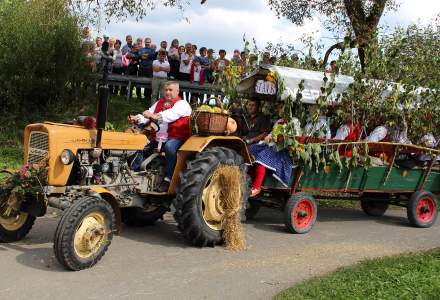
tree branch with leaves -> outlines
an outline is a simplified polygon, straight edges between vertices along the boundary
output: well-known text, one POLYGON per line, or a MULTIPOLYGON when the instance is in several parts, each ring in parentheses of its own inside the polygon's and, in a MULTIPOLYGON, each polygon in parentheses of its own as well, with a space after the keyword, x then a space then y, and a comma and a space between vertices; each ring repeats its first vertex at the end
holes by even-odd
MULTIPOLYGON (((343 29, 355 33, 348 44, 353 48, 357 48, 359 52, 359 57, 362 68, 365 68, 365 49, 374 41, 375 35, 380 19, 386 10, 395 9, 397 4, 395 0, 293 0, 268 0, 269 7, 280 17, 285 17, 296 25, 303 25, 305 21, 319 15, 327 17, 330 24, 329 28, 340 29, 340 26, 345 27, 348 23, 349 27, 343 29)), ((330 47, 326 56, 328 58, 323 62, 326 63, 331 52, 335 49, 345 50, 347 44, 341 41, 330 47)))

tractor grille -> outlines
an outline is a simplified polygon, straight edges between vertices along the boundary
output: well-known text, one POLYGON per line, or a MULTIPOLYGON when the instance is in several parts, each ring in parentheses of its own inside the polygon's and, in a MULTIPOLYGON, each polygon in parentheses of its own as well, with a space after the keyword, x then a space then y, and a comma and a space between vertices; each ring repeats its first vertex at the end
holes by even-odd
POLYGON ((48 134, 44 132, 34 131, 30 133, 28 149, 27 160, 28 164, 37 164, 44 163, 48 159, 49 147, 48 134))

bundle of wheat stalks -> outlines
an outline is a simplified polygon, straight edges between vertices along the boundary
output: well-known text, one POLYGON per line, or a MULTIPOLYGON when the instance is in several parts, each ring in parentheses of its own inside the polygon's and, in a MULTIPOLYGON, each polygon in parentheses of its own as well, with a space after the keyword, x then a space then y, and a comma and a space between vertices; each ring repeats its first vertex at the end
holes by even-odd
POLYGON ((241 224, 241 218, 240 214, 242 207, 241 175, 240 167, 234 166, 221 166, 217 171, 217 177, 218 175, 222 187, 221 198, 223 204, 224 212, 222 223, 223 225, 223 236, 225 244, 225 248, 228 250, 237 251, 243 250, 246 248, 243 228, 241 224))

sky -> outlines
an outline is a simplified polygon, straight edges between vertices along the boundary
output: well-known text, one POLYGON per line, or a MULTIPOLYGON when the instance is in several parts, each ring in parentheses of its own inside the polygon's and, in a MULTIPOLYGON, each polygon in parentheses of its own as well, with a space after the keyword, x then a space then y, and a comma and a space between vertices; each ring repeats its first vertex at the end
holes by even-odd
MULTIPOLYGON (((123 22, 112 21, 108 24, 103 24, 93 32, 94 36, 105 34, 125 40, 125 35, 130 34, 135 38, 140 37, 151 37, 157 46, 163 39, 169 42, 176 37, 180 43, 191 42, 199 46, 204 46, 217 50, 225 48, 229 55, 235 49, 241 49, 243 45, 243 34, 249 39, 255 38, 258 46, 262 48, 268 42, 275 43, 279 41, 299 45, 299 38, 305 34, 310 34, 315 40, 320 40, 326 44, 332 44, 331 34, 323 29, 319 16, 305 22, 304 26, 296 26, 284 18, 278 19, 273 11, 268 8, 266 0, 208 0, 206 4, 200 6, 200 0, 191 0, 192 4, 182 12, 175 8, 167 8, 159 7, 150 13, 140 21, 129 19, 123 22)), ((440 0, 399 0, 401 4, 397 11, 386 14, 381 20, 381 24, 392 28, 399 25, 404 26, 414 22, 427 23, 440 13, 440 0)))

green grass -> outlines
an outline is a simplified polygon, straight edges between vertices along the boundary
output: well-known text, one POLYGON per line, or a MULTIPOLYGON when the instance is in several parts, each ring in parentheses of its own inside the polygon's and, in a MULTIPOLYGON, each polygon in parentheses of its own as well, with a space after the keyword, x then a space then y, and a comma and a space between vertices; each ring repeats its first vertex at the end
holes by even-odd
MULTIPOLYGON (((128 102, 125 97, 117 96, 111 96, 109 103, 108 112, 108 116, 107 121, 113 125, 116 130, 121 130, 121 131, 125 130, 128 126, 127 119, 128 115, 131 111, 135 111, 141 113, 147 109, 146 104, 141 103, 138 99, 132 99, 128 102)), ((96 114, 95 113, 93 108, 92 115, 96 114)))
POLYGON ((319 199, 317 200, 318 204, 318 207, 327 208, 346 208, 351 209, 356 208, 360 208, 360 201, 358 200, 342 200, 328 199, 330 200, 324 199, 319 199))
POLYGON ((17 169, 22 165, 23 157, 23 148, 20 144, 15 147, 10 147, 12 146, 4 147, 0 147, 0 170, 5 169, 17 169))
POLYGON ((378 299, 440 299, 440 248, 429 252, 418 254, 412 254, 378 259, 368 260, 352 267, 341 268, 335 272, 322 277, 318 277, 297 285, 282 292, 273 298, 276 300, 295 299, 378 299))

